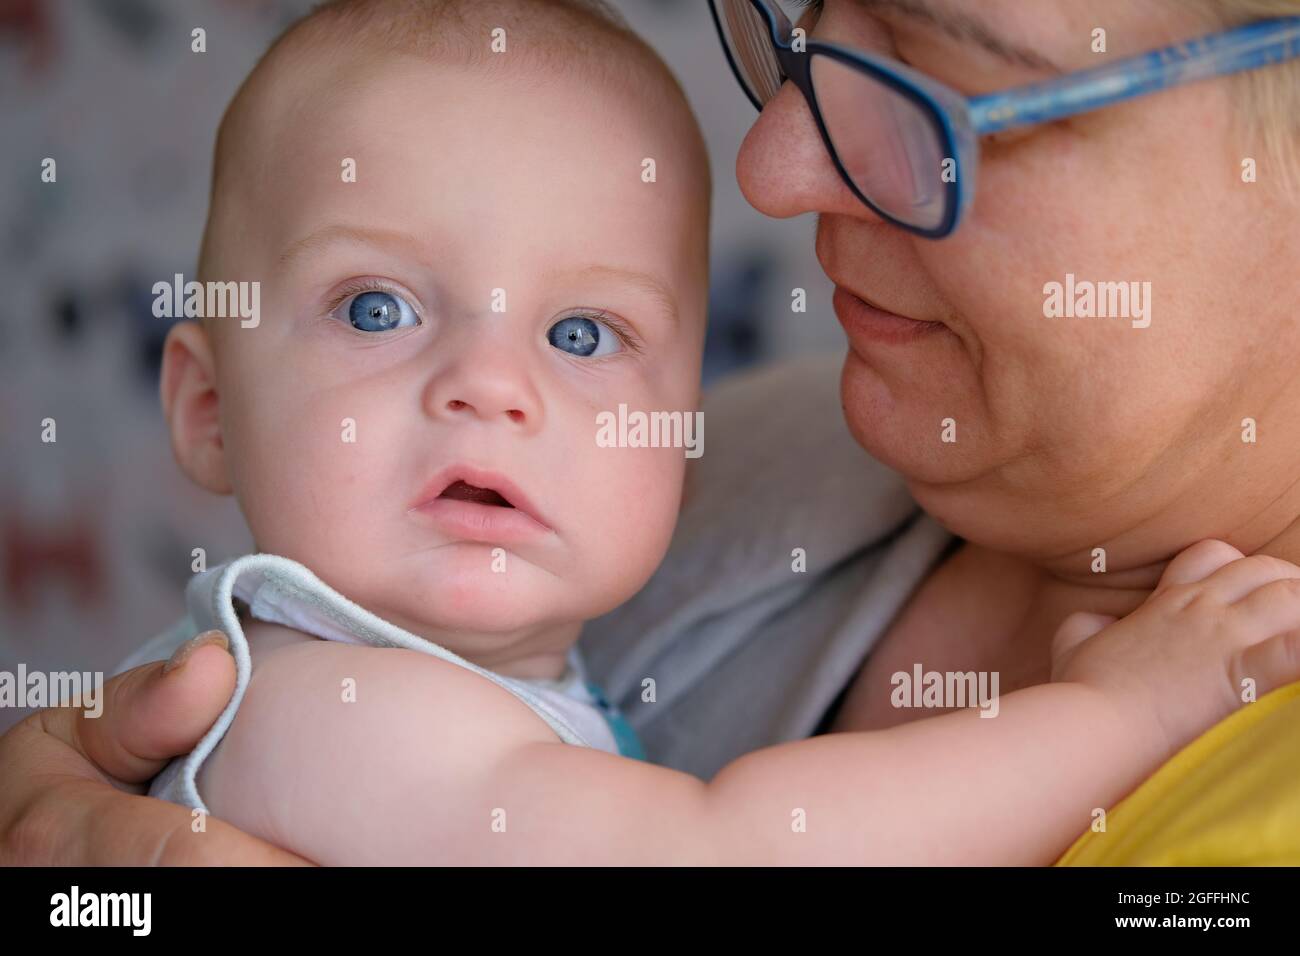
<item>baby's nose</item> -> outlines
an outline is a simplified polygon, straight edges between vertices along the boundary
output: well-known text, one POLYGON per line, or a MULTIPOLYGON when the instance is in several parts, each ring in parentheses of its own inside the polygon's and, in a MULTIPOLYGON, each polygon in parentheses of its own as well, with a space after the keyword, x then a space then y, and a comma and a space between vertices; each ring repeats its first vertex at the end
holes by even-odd
MULTIPOLYGON (((461 413, 480 414, 479 409, 470 403, 460 399, 450 399, 447 403, 447 410, 453 413, 461 413)), ((528 420, 524 410, 517 408, 506 408, 503 415, 517 423, 524 423, 528 420)))
POLYGON ((426 407, 432 417, 451 423, 502 423, 531 430, 540 426, 542 417, 542 403, 535 386, 526 372, 513 362, 480 361, 459 363, 435 376, 429 384, 426 395, 426 407))

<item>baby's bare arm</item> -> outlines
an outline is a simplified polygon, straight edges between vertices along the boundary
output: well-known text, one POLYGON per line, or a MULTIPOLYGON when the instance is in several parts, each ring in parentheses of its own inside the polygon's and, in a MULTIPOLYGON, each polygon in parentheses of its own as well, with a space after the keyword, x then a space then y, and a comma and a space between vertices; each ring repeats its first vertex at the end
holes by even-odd
POLYGON ((1001 697, 996 718, 964 710, 877 732, 833 734, 756 751, 733 762, 707 784, 682 773, 558 741, 542 721, 514 697, 474 673, 417 652, 312 642, 278 648, 258 664, 239 715, 199 782, 215 813, 255 835, 321 863, 777 863, 1046 864, 1088 826, 1096 809, 1109 807, 1188 741, 1240 705, 1239 680, 1248 676, 1262 693, 1300 677, 1300 567, 1207 546, 1190 549, 1172 564, 1155 596, 1132 615, 1083 641, 1059 641, 1060 681, 1001 697))
POLYGON ((217 816, 320 863, 661 863, 1048 863, 1087 825, 1091 808, 1108 805, 1149 772, 1158 760, 1135 744, 1135 734, 1103 696, 1078 685, 1049 685, 1005 696, 996 719, 961 711, 881 732, 831 735, 765 749, 736 760, 708 784, 676 771, 558 742, 543 722, 512 696, 470 672, 418 653, 313 642, 277 651, 259 664, 237 719, 200 777, 200 788, 217 816), (355 682, 356 702, 345 702, 342 691, 346 680, 355 682))
POLYGON ((530 830, 502 840, 495 848, 517 863, 544 861, 754 864, 860 864, 1023 865, 1051 863, 1088 824, 1092 808, 1109 806, 1161 762, 1103 696, 1078 684, 1043 685, 1005 696, 996 719, 981 718, 975 710, 952 713, 877 732, 832 734, 758 750, 729 764, 708 784, 659 789, 656 779, 629 771, 626 760, 590 750, 527 745, 506 761, 480 791, 484 799, 528 809, 530 830))

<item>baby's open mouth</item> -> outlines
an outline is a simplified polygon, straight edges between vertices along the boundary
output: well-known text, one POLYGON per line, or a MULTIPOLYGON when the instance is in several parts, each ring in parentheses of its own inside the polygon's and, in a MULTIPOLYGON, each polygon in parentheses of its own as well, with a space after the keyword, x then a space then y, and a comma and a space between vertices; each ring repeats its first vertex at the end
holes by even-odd
POLYGON ((485 505, 514 508, 512 504, 498 492, 492 489, 480 487, 461 480, 457 480, 447 487, 438 497, 471 502, 485 505))
POLYGON ((541 535, 554 534, 553 530, 524 491, 503 474, 467 463, 457 463, 445 467, 433 476, 415 498, 407 512, 456 540, 485 542, 506 546, 538 541, 541 535))

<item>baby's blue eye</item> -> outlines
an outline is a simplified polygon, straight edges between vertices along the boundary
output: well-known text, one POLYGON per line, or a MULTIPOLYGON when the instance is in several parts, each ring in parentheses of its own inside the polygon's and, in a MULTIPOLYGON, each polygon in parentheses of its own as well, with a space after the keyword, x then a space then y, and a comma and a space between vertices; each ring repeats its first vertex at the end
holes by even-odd
POLYGON ((352 326, 362 332, 382 332, 401 327, 420 324, 414 309, 401 296, 381 290, 371 290, 356 294, 347 305, 347 318, 352 326))
POLYGON ((547 337, 552 346, 569 354, 579 357, 598 357, 616 353, 621 350, 618 335, 602 323, 584 316, 570 316, 558 321, 548 330, 547 337))

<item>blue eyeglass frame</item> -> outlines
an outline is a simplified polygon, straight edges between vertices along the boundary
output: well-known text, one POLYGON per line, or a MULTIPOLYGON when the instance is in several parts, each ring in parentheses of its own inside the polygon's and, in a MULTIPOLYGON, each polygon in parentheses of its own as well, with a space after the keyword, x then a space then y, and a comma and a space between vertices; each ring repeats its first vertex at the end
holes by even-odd
MULTIPOLYGON (((908 231, 930 239, 942 239, 955 231, 973 201, 981 136, 1014 128, 1043 124, 1191 82, 1263 68, 1300 56, 1300 17, 1266 19, 1120 60, 1114 63, 1015 88, 970 98, 898 61, 837 45, 808 40, 804 50, 795 52, 789 39, 793 27, 782 11, 772 9, 765 0, 748 0, 768 24, 774 53, 782 74, 800 89, 817 124, 825 146, 845 184, 876 215, 908 231), (821 55, 847 65, 908 97, 933 124, 946 157, 956 160, 955 177, 945 186, 945 211, 940 225, 931 230, 892 217, 863 194, 841 162, 821 113, 811 79, 812 56, 821 55)), ((750 101, 761 112, 763 105, 751 89, 732 53, 717 7, 718 0, 709 0, 710 10, 730 67, 750 101)))

